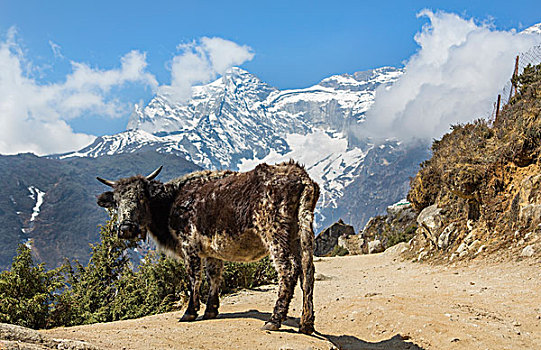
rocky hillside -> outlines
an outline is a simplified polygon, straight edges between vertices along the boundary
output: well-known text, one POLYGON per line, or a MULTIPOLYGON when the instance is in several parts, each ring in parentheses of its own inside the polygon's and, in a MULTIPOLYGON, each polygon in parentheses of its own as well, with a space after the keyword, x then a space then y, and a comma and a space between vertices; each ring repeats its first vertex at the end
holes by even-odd
POLYGON ((98 238, 98 225, 104 223, 107 218, 107 213, 96 205, 96 196, 105 190, 104 185, 96 181, 95 177, 118 178, 151 171, 160 165, 164 165, 164 170, 160 177, 164 181, 201 168, 175 155, 159 154, 153 151, 142 151, 136 154, 123 154, 93 158, 75 158, 63 161, 39 157, 29 154, 23 154, 12 156, 0 156, 0 223, 0 271, 6 268, 10 265, 19 243, 32 244, 34 254, 39 262, 46 262, 49 268, 57 266, 65 257, 78 259, 85 264, 90 252, 89 243, 95 243, 98 238))
POLYGON ((408 199, 420 214, 417 220, 419 227, 414 243, 418 251, 423 250, 420 256, 435 255, 451 259, 469 257, 493 251, 508 251, 525 256, 541 253, 541 66, 527 67, 517 79, 518 92, 503 109, 493 124, 482 120, 462 125, 455 125, 452 131, 432 145, 433 157, 422 164, 419 173, 412 181, 408 199))

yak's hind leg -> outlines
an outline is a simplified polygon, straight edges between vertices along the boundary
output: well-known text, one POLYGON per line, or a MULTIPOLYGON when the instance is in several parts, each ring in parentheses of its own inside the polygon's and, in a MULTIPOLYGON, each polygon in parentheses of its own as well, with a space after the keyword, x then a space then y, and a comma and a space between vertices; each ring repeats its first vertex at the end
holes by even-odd
POLYGON ((188 306, 183 316, 179 321, 184 322, 194 321, 197 317, 200 306, 200 288, 202 280, 202 273, 201 258, 195 254, 191 254, 187 256, 185 261, 188 275, 190 283, 190 294, 188 306))
POLYGON ((300 269, 300 261, 295 255, 295 251, 297 250, 289 239, 287 230, 284 237, 280 237, 271 244, 270 253, 272 259, 276 270, 278 274, 279 286, 278 297, 271 317, 262 328, 264 330, 278 330, 282 322, 286 319, 290 303, 293 296, 295 286, 299 277, 300 269))
POLYGON ((299 223, 300 251, 300 256, 302 268, 301 279, 301 286, 303 293, 303 306, 300 324, 300 332, 307 334, 311 334, 315 331, 314 326, 314 307, 313 303, 314 281, 315 270, 313 261, 314 243, 313 220, 313 214, 315 206, 319 196, 319 189, 316 183, 311 183, 305 187, 301 196, 298 215, 299 223))
POLYGON ((224 263, 220 260, 212 258, 206 258, 205 264, 205 268, 208 284, 209 282, 209 292, 204 315, 202 319, 211 319, 215 318, 218 314, 219 302, 219 293, 222 281, 222 274, 224 263))

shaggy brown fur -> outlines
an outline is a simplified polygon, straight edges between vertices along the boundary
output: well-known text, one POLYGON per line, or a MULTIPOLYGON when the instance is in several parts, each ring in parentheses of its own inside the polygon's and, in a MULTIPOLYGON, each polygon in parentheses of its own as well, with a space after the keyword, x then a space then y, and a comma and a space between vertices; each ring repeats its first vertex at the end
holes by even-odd
POLYGON ((261 164, 251 171, 243 173, 228 171, 203 171, 190 174, 165 184, 139 176, 113 182, 114 191, 102 194, 97 201, 100 206, 117 208, 121 237, 130 238, 150 234, 161 248, 183 258, 190 277, 191 291, 188 307, 181 321, 193 321, 199 312, 199 290, 204 264, 210 284, 210 291, 203 319, 217 317, 219 304, 218 296, 224 260, 245 262, 258 260, 270 254, 279 277, 278 299, 270 320, 265 324, 264 329, 277 330, 285 319, 297 280, 300 278, 303 292, 303 308, 299 331, 310 334, 314 331, 313 293, 314 279, 313 253, 314 249, 313 214, 319 195, 319 186, 310 179, 304 168, 293 162, 276 165, 261 164))

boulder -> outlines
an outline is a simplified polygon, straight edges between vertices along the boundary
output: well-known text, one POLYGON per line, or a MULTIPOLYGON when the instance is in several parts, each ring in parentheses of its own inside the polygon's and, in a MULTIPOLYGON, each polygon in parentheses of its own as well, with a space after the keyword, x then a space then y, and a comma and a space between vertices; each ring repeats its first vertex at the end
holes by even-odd
POLYGON ((380 240, 376 240, 368 242, 368 252, 369 254, 380 253, 384 251, 385 249, 383 245, 380 240))
POLYGON ((32 329, 10 324, 0 323, 0 349, 30 349, 34 350, 57 349, 82 350, 93 350, 98 348, 88 343, 74 340, 54 339, 48 337, 32 329))
POLYGON ((319 256, 324 256, 330 253, 338 243, 339 237, 344 236, 348 237, 355 234, 354 229, 351 225, 347 225, 340 219, 338 222, 332 225, 320 233, 315 239, 315 248, 314 255, 319 256))
POLYGON ((441 214, 442 209, 437 207, 437 205, 432 205, 420 211, 422 212, 417 216, 418 231, 424 235, 426 239, 432 243, 437 246, 438 244, 438 240, 443 230, 442 226, 443 224, 443 218, 441 214))

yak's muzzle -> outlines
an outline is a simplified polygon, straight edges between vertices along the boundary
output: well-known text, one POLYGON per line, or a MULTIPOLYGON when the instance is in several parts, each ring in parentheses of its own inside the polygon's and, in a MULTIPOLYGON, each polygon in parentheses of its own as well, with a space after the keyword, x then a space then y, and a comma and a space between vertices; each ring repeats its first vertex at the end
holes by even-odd
POLYGON ((119 226, 118 230, 118 234, 119 238, 126 239, 132 239, 138 236, 141 232, 139 226, 133 223, 129 222, 124 222, 119 226))

